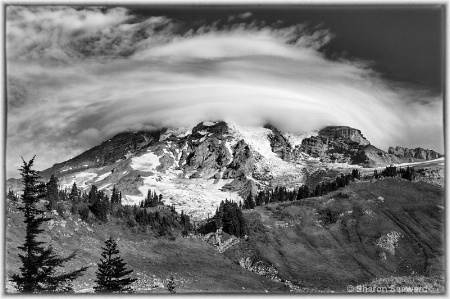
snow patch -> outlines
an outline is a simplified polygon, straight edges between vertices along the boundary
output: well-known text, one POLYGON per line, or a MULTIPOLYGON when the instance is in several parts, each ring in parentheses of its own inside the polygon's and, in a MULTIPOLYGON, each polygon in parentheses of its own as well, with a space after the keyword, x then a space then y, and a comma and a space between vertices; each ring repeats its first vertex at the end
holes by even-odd
POLYGON ((257 152, 261 155, 266 158, 279 158, 276 154, 272 152, 269 139, 269 135, 272 131, 268 129, 259 127, 240 127, 234 124, 229 127, 235 131, 235 136, 239 138, 244 140, 253 150, 257 152))
POLYGON ((146 171, 151 170, 155 170, 156 167, 160 165, 159 158, 158 156, 153 153, 150 152, 143 155, 139 157, 136 157, 132 158, 132 160, 131 167, 135 170, 146 171))
POLYGON ((209 132, 206 130, 201 130, 203 131, 199 131, 196 133, 203 135, 207 135, 209 132))
POLYGON ((95 181, 96 182, 104 180, 104 179, 110 175, 111 175, 111 172, 108 172, 104 174, 99 176, 95 181))
POLYGON ((185 211, 193 220, 201 220, 213 215, 222 200, 228 199, 238 202, 244 200, 235 192, 227 192, 220 189, 225 185, 233 180, 221 180, 215 184, 213 179, 182 179, 174 177, 170 178, 159 176, 149 176, 144 178, 144 185, 138 188, 142 195, 140 196, 128 196, 128 201, 132 204, 137 203, 145 198, 149 189, 163 195, 163 202, 167 205, 174 205, 177 212, 185 211))
POLYGON ((111 185, 113 184, 109 183, 99 188, 99 190, 105 189, 106 188, 110 186, 111 185))
POLYGON ((93 172, 81 172, 77 173, 72 176, 72 180, 69 183, 63 184, 62 185, 63 188, 70 188, 73 184, 74 182, 79 188, 83 189, 88 187, 89 186, 85 184, 90 181, 92 181, 96 176, 97 178, 97 174, 93 172))
POLYGON ((216 124, 218 122, 205 121, 207 122, 203 122, 203 126, 212 126, 216 124))

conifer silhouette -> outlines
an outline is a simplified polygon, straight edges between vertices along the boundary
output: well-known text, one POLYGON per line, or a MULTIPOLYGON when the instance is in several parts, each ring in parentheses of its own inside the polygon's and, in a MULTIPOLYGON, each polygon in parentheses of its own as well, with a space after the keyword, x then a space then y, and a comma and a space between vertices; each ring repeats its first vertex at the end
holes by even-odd
POLYGON ((101 255, 103 259, 102 258, 98 264, 98 270, 96 274, 97 279, 95 281, 97 285, 94 288, 95 292, 99 293, 122 292, 133 292, 129 285, 137 279, 127 278, 122 278, 133 272, 133 270, 125 270, 126 263, 123 262, 123 259, 118 256, 114 257, 112 256, 119 254, 116 241, 111 237, 104 242, 106 246, 101 248, 103 251, 101 255))
POLYGON ((55 254, 52 247, 45 248, 41 245, 45 243, 36 240, 39 234, 45 231, 39 227, 45 222, 52 219, 44 217, 44 211, 36 206, 40 200, 45 198, 46 194, 46 187, 44 183, 39 183, 39 177, 36 171, 31 169, 35 156, 27 163, 23 159, 23 165, 21 169, 22 180, 24 187, 22 198, 23 205, 17 209, 23 211, 26 225, 26 233, 25 242, 22 246, 18 247, 24 253, 19 255, 22 265, 20 268, 21 273, 12 275, 11 281, 15 282, 19 291, 25 293, 73 292, 72 281, 82 275, 86 271, 88 267, 84 267, 73 272, 56 274, 56 269, 75 257, 75 252, 64 259, 55 254))

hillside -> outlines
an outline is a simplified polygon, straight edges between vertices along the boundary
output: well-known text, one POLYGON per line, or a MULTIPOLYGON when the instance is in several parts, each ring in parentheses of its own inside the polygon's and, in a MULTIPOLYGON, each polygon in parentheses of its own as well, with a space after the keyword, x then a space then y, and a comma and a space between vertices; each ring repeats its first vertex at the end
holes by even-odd
MULTIPOLYGON (((173 237, 155 238, 151 232, 147 233, 140 231, 135 227, 129 227, 119 219, 112 217, 108 223, 95 222, 90 224, 83 221, 77 216, 68 213, 61 216, 54 213, 47 213, 54 219, 43 226, 45 231, 41 236, 41 240, 51 244, 57 253, 65 256, 74 251, 78 252, 77 257, 66 265, 67 269, 76 269, 86 265, 90 266, 85 275, 75 281, 74 286, 75 292, 92 292, 95 278, 96 265, 100 261, 101 247, 104 241, 111 236, 116 238, 121 256, 127 264, 127 267, 134 270, 131 276, 139 279, 133 286, 136 292, 165 293, 164 281, 173 272, 175 279, 177 293, 202 292, 279 292, 288 290, 285 285, 272 281, 245 270, 235 263, 216 251, 214 247, 200 238, 182 238, 179 230, 173 230, 173 237)), ((6 211, 7 215, 6 236, 6 252, 5 275, 7 279, 14 273, 18 273, 20 264, 17 247, 23 243, 25 234, 22 214, 18 212, 16 205, 8 201, 6 211)), ((7 292, 14 292, 13 286, 7 281, 7 292)))
MULTIPOLYGON (((253 211, 245 211, 246 217, 251 224, 251 235, 254 242, 254 256, 274 266, 279 272, 281 276, 304 287, 344 291, 346 286, 367 282, 376 278, 413 275, 438 276, 443 275, 445 246, 444 239, 444 191, 439 187, 422 182, 413 183, 399 178, 390 178, 372 182, 362 182, 352 183, 342 190, 333 192, 325 196, 290 202, 270 204, 256 207, 253 211)), ((235 248, 234 258, 249 255, 249 251, 235 248)))
MULTIPOLYGON (((67 212, 62 216, 53 214, 54 221, 47 224, 43 239, 51 244, 62 255, 78 249, 78 257, 68 267, 92 266, 85 275, 76 282, 75 290, 79 292, 91 292, 96 265, 100 257, 100 248, 105 238, 112 236, 117 238, 121 255, 139 280, 135 285, 136 292, 166 292, 162 281, 174 272, 178 292, 345 292, 346 285, 356 285, 388 277, 430 277, 431 281, 439 285, 444 271, 444 192, 442 188, 425 182, 411 182, 398 178, 387 178, 376 181, 355 181, 345 188, 320 197, 314 197, 297 201, 267 204, 243 212, 249 227, 249 236, 218 251, 211 238, 181 237, 180 231, 175 229, 166 237, 155 237, 152 231, 127 226, 122 219, 111 217, 108 223, 95 222, 89 225, 67 212)), ((15 204, 8 201, 7 207, 6 248, 6 276, 18 271, 17 246, 23 242, 24 231, 21 214, 17 210, 15 204)))

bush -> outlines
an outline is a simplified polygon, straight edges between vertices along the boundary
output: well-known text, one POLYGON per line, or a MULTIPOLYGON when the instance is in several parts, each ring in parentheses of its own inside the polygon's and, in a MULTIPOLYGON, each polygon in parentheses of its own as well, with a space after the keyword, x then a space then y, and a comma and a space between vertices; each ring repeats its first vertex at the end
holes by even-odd
POLYGON ((78 210, 80 217, 83 221, 87 222, 89 218, 89 214, 90 210, 88 206, 86 205, 81 205, 83 206, 79 206, 78 210))
POLYGON ((339 213, 338 211, 334 211, 329 208, 325 208, 325 209, 318 210, 318 213, 321 221, 324 226, 328 226, 333 224, 337 222, 339 213))
POLYGON ((64 207, 62 203, 57 203, 56 208, 57 213, 64 219, 65 219, 65 211, 64 207))
POLYGON ((344 192, 339 192, 336 196, 336 197, 345 199, 349 198, 349 194, 343 193, 344 192))
POLYGON ((127 226, 132 228, 136 226, 137 225, 137 221, 136 223, 135 219, 129 218, 126 223, 127 223, 127 226))

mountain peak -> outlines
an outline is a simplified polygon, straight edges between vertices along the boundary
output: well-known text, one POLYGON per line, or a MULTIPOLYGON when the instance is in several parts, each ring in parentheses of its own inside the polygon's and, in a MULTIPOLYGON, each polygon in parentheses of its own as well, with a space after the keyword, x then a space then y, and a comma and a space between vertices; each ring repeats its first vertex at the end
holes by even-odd
POLYGON ((69 188, 74 182, 86 192, 93 184, 108 193, 114 186, 122 192, 124 204, 136 204, 146 196, 149 189, 163 194, 165 204, 175 204, 176 209, 185 211, 196 219, 203 219, 212 214, 220 201, 227 199, 241 201, 250 193, 255 194, 257 190, 276 185, 295 188, 304 184, 310 172, 319 167, 342 169, 365 166, 380 166, 403 161, 403 157, 385 152, 372 146, 359 130, 345 126, 330 126, 315 132, 299 134, 281 132, 271 124, 267 124, 263 127, 248 127, 222 121, 203 121, 192 127, 182 128, 165 128, 157 131, 121 133, 69 160, 57 164, 39 174, 46 180, 54 173, 59 179, 64 188, 69 188))

